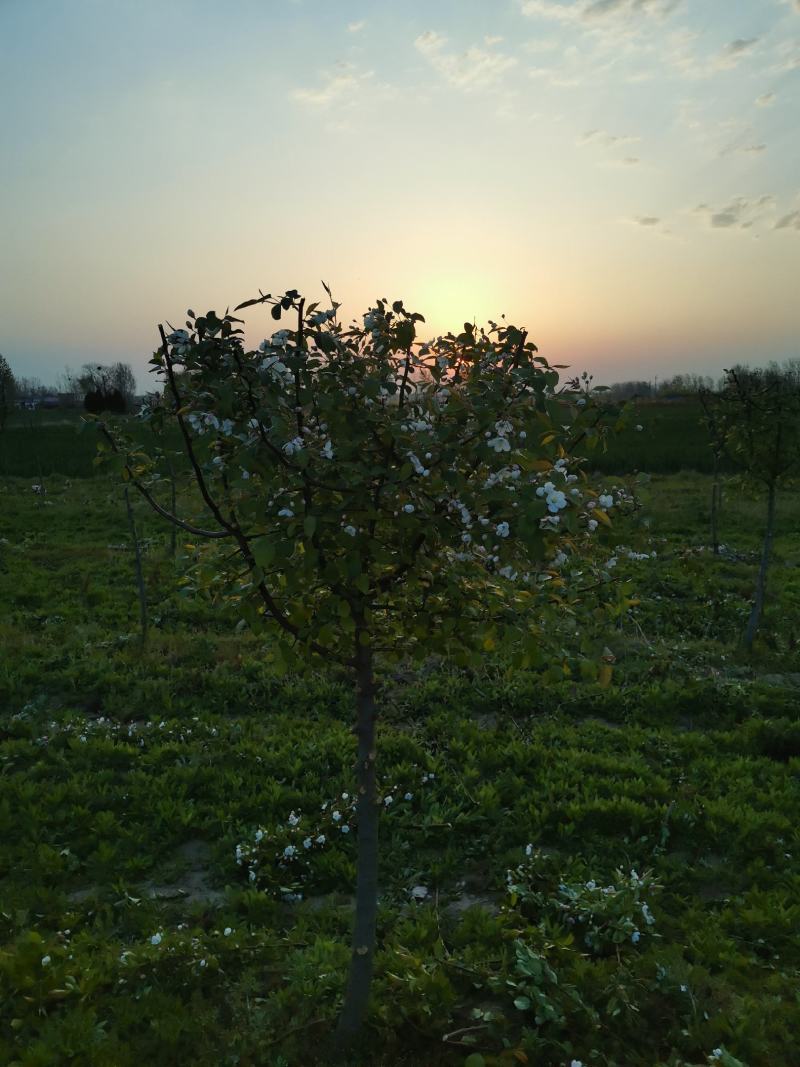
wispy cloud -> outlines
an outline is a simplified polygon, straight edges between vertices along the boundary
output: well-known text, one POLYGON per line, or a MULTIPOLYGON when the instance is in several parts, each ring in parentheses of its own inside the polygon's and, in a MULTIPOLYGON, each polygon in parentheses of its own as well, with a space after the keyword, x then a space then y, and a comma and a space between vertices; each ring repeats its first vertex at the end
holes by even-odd
POLYGON ((638 143, 641 138, 631 135, 616 135, 601 129, 594 129, 586 132, 578 139, 578 146, 601 149, 607 155, 603 162, 611 165, 628 167, 638 165, 640 161, 639 157, 631 155, 619 156, 617 150, 627 145, 638 143))
POLYGON ((699 205, 694 209, 694 213, 703 218, 712 229, 729 229, 748 230, 764 218, 767 213, 774 209, 774 198, 770 195, 763 195, 752 199, 744 197, 736 197, 721 207, 714 207, 704 203, 699 205))
POLYGON ((580 19, 582 5, 574 3, 570 0, 566 3, 562 3, 557 0, 522 0, 520 7, 523 14, 529 17, 537 17, 555 20, 566 23, 574 23, 580 19))
POLYGON ((788 39, 780 42, 775 51, 773 64, 770 69, 771 74, 782 74, 792 72, 800 68, 800 40, 795 39, 793 40, 788 39))
POLYGON ((366 26, 366 20, 360 20, 352 22, 347 25, 347 32, 353 34, 361 32, 366 26))
POLYGON ((447 49, 447 37, 434 31, 427 31, 415 38, 414 45, 443 79, 456 88, 467 90, 495 85, 500 82, 517 63, 516 58, 489 48, 473 46, 461 53, 447 49))
POLYGON ((739 154, 751 155, 755 156, 763 153, 768 146, 764 143, 732 143, 721 150, 720 155, 722 157, 739 154))
POLYGON ((758 107, 767 107, 774 103, 776 99, 776 94, 773 92, 767 92, 756 98, 755 102, 758 107))
POLYGON ((775 230, 784 230, 791 229, 800 232, 800 210, 795 210, 781 217, 775 224, 775 230))
POLYGON ((628 220, 639 226, 646 228, 652 228, 658 226, 662 221, 660 217, 656 216, 647 216, 637 215, 628 220))
POLYGON ((582 24, 588 27, 604 22, 615 20, 628 20, 642 16, 663 19, 677 9, 682 0, 576 0, 569 0, 563 3, 556 0, 521 0, 520 9, 525 16, 555 20, 563 23, 582 24))
POLYGON ((596 19, 611 17, 626 17, 644 15, 661 19, 665 18, 679 6, 680 0, 593 0, 584 6, 581 17, 589 21, 596 19))
POLYGON ((334 103, 352 102, 362 88, 373 76, 373 72, 358 72, 350 66, 343 66, 342 68, 327 74, 322 84, 316 88, 299 88, 292 90, 290 95, 292 99, 308 108, 322 110, 329 108, 334 103))
POLYGON ((714 69, 721 70, 733 69, 738 63, 752 52, 760 38, 740 38, 726 44, 714 59, 712 65, 714 69))
POLYGON ((639 142, 641 138, 631 135, 615 135, 601 129, 592 129, 583 134, 578 143, 582 145, 591 145, 598 146, 609 149, 617 148, 625 145, 639 142))

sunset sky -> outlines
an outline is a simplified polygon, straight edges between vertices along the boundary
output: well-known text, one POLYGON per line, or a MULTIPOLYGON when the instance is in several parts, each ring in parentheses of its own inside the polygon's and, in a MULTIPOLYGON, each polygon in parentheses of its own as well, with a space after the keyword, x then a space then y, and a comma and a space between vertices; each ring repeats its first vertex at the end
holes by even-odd
MULTIPOLYGON (((180 324, 187 308, 221 311, 263 290, 299 289, 316 300, 327 281, 350 318, 380 296, 404 299, 437 332, 502 314, 528 329, 545 357, 608 381, 693 371, 715 373, 735 361, 763 362, 800 353, 800 0, 157 0, 0 0, 0 78, 3 193, 0 199, 0 348, 17 374, 53 381, 66 364, 130 361, 144 390, 159 320, 180 324)), ((256 344, 268 329, 266 316, 249 318, 249 338, 256 344)))

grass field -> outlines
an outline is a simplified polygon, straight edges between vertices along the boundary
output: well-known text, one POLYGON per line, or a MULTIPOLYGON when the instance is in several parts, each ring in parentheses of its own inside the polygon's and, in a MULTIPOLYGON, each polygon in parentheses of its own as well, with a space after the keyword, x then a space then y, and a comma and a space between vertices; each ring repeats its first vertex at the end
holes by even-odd
MULTIPOLYGON (((433 660, 421 670, 384 672, 381 678, 382 871, 377 976, 367 1050, 347 1063, 430 1065, 530 1064, 641 1067, 744 1063, 753 1067, 800 1064, 800 498, 781 496, 769 603, 756 654, 746 660, 737 647, 754 586, 763 505, 728 482, 724 499, 722 557, 707 551, 708 478, 679 468, 705 466, 675 458, 691 446, 686 411, 667 407, 640 417, 646 430, 619 444, 620 463, 655 472, 640 490, 656 559, 618 565, 633 579, 639 605, 593 634, 616 660, 607 689, 572 677, 553 685, 492 655, 461 672, 433 660)), ((13 427, 0 442, 0 828, 0 1062, 26 1065, 301 1065, 338 1062, 326 1043, 340 1003, 347 964, 354 848, 346 827, 353 787, 351 697, 345 681, 333 672, 281 677, 271 669, 269 647, 210 604, 181 597, 163 526, 138 509, 152 624, 148 645, 139 647, 133 556, 120 488, 101 472, 88 478, 95 441, 47 417, 39 428, 13 427), (294 846, 304 862, 282 858, 294 846), (44 476, 47 494, 31 491, 44 476)))
MULTIPOLYGON (((705 431, 701 423, 699 403, 691 399, 683 401, 642 402, 635 417, 642 431, 630 427, 610 439, 607 451, 593 455, 593 467, 604 472, 622 474, 639 470, 654 473, 673 473, 681 470, 712 471, 712 461, 705 431)), ((81 417, 80 411, 54 411, 15 412, 5 434, 0 436, 0 477, 38 478, 59 475, 70 477, 91 477, 95 474, 96 437, 91 433, 78 434, 81 417)), ((149 431, 143 426, 136 431, 142 440, 147 440, 149 431)), ((178 441, 176 437, 172 445, 177 448, 178 441)))

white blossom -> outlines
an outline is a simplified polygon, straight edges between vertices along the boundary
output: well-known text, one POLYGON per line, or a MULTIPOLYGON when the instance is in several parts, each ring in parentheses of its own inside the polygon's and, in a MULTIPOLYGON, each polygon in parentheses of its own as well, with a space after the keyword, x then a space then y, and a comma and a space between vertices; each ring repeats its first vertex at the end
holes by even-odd
POLYGON ((282 450, 288 457, 303 449, 304 445, 302 437, 296 435, 296 437, 287 442, 283 445, 282 450))

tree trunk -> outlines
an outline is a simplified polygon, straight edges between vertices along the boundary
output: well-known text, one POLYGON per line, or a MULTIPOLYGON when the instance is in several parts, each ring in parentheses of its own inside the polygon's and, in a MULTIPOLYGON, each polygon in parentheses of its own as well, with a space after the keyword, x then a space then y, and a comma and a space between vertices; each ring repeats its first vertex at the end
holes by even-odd
POLYGON ((143 647, 146 641, 148 626, 148 617, 146 595, 140 543, 137 535, 132 507, 127 486, 124 490, 124 495, 128 520, 135 551, 135 565, 140 611, 141 641, 143 647))
POLYGON ((356 629, 356 688, 358 752, 357 777, 358 794, 357 807, 357 885, 351 961, 343 1008, 338 1024, 339 1038, 346 1040, 356 1036, 367 1014, 373 969, 377 910, 378 840, 379 812, 376 793, 375 711, 372 649, 360 642, 362 630, 356 629))
POLYGON ((721 489, 719 475, 719 457, 715 454, 714 462, 711 507, 711 533, 713 553, 719 555, 719 515, 721 500, 721 489))
POLYGON ((774 531, 774 525, 776 494, 776 483, 773 479, 769 486, 767 518, 761 558, 754 599, 744 637, 744 645, 747 650, 751 651, 760 622, 765 596, 767 575, 774 531))
MULTIPOLYGON (((171 490, 171 511, 172 515, 177 515, 176 488, 175 472, 171 459, 167 453, 167 461, 171 490)), ((175 523, 170 523, 170 557, 174 560, 176 555, 177 535, 177 529, 175 523)))

